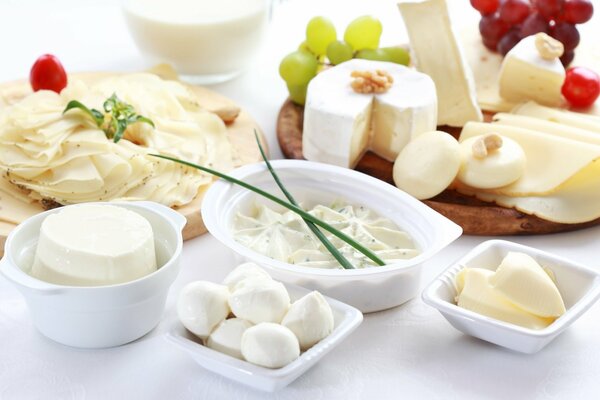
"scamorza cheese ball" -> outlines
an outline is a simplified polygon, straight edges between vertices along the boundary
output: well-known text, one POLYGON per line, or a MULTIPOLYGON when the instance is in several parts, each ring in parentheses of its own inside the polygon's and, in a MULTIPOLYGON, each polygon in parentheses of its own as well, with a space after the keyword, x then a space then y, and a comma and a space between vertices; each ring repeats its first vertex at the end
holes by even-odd
POLYGON ((437 195, 446 189, 455 179, 461 165, 461 156, 459 143, 449 134, 439 131, 431 131, 419 135, 405 146, 396 159, 393 169, 393 178, 397 187, 420 200, 428 199, 437 195))
POLYGON ((227 286, 221 285, 206 281, 196 281, 185 286, 180 293, 177 305, 177 310, 179 318, 185 327, 201 339, 206 339, 217 325, 227 318, 230 312, 228 300, 230 294, 227 286))
POLYGON ((244 332, 249 328, 253 326, 252 322, 237 318, 233 318, 222 321, 210 335, 206 343, 207 347, 239 359, 243 359, 241 351, 241 339, 244 332))
POLYGON ((263 269, 256 264, 251 262, 241 264, 230 272, 224 279, 223 284, 228 286, 231 291, 233 291, 236 285, 241 282, 247 279, 252 278, 263 278, 268 280, 272 280, 271 276, 263 269))
POLYGON ((332 311, 330 306, 319 292, 313 291, 293 303, 284 318, 281 324, 289 329, 295 334, 299 341, 301 348, 305 350, 311 347, 327 336, 333 331, 334 325, 334 320, 332 311))
POLYGON ((298 358, 300 354, 300 346, 297 338, 291 330, 279 324, 264 322, 247 329, 242 336, 241 347, 241 351, 243 356, 248 362, 268 368, 280 368, 288 364, 298 358))
POLYGON ((258 278, 250 278, 238 283, 229 298, 229 305, 233 313, 236 317, 248 320, 255 324, 263 322, 271 322, 280 323, 287 311, 290 305, 290 297, 285 287, 282 283, 260 277, 258 278))

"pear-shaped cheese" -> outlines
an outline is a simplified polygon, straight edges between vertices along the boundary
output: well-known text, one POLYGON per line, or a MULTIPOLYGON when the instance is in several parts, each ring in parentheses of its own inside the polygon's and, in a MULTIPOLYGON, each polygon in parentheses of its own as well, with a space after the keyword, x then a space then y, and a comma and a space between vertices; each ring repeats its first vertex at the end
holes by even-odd
POLYGON ((518 307, 528 312, 541 317, 558 317, 565 313, 565 307, 560 292, 550 277, 538 263, 529 255, 518 252, 509 252, 503 260, 490 282, 496 291, 518 307))

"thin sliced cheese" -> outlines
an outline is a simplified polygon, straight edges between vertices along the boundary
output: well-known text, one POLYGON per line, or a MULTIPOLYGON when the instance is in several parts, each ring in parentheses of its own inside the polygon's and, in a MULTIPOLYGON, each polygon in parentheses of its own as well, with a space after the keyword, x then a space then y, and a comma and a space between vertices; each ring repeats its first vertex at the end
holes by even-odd
POLYGON ((554 122, 589 131, 595 132, 600 134, 600 116, 581 113, 543 106, 533 102, 527 102, 513 108, 511 114, 521 115, 554 122))

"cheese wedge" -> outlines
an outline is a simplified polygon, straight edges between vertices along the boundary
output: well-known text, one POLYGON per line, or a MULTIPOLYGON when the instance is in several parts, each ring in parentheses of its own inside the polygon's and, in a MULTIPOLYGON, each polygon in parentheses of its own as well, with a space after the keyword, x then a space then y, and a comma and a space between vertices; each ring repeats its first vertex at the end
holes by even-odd
POLYGON ((544 106, 538 104, 534 102, 527 102, 513 108, 511 112, 513 114, 521 115, 554 122, 589 131, 600 133, 600 116, 586 114, 544 106))
POLYGON ((370 148, 377 154, 391 161, 395 159, 402 148, 413 138, 421 133, 435 129, 436 123, 437 98, 434 84, 428 76, 398 64, 358 59, 354 59, 319 73, 309 84, 304 116, 303 137, 303 152, 306 159, 346 167, 354 167, 365 152, 370 148), (358 93, 351 88, 352 71, 374 71, 383 69, 393 77, 394 82, 387 92, 375 95, 358 93))
POLYGON ((417 69, 431 77, 435 83, 438 96, 438 125, 445 125, 461 127, 468 121, 481 121, 483 117, 477 102, 474 79, 471 70, 454 33, 448 13, 446 0, 410 0, 401 1, 398 5, 406 27, 416 62, 417 69))
POLYGON ((512 49, 505 56, 499 75, 499 89, 501 97, 511 102, 518 102, 532 100, 551 106, 557 106, 561 104, 562 100, 561 88, 565 78, 565 69, 558 58, 546 59, 542 57, 536 46, 537 35, 531 35, 523 39, 512 49))
POLYGON ((540 132, 517 127, 483 123, 469 122, 463 129, 459 139, 459 143, 473 137, 493 133, 511 138, 521 146, 526 156, 526 166, 521 178, 512 184, 498 189, 491 189, 487 192, 510 196, 522 196, 548 194, 557 190, 561 185, 595 160, 600 157, 600 147, 561 137, 550 135, 540 132))

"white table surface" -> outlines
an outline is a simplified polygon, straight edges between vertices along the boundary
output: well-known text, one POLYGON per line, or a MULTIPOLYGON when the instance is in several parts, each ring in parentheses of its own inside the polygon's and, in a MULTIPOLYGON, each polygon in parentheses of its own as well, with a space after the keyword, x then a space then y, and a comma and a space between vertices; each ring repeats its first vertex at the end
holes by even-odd
MULTIPOLYGON (((134 343, 107 350, 78 350, 52 342, 38 333, 32 325, 23 298, 8 282, 0 277, 0 399, 328 399, 407 398, 430 399, 595 399, 600 398, 600 305, 596 305, 552 344, 536 355, 521 355, 464 335, 451 327, 436 311, 417 299, 397 308, 368 315, 357 331, 316 366, 288 387, 274 394, 265 394, 231 382, 205 370, 164 339, 163 334, 175 317, 174 302, 181 287, 192 280, 203 279, 219 281, 233 266, 229 251, 208 235, 187 242, 184 247, 182 272, 171 289, 163 320, 154 331, 134 343)), ((138 70, 147 66, 129 37, 115 1, 35 0, 0 0, 0 81, 27 77, 31 65, 38 55, 49 52, 58 55, 69 71, 100 70, 138 70)), ((214 86, 216 90, 236 100, 256 118, 266 133, 273 158, 281 158, 275 137, 275 119, 287 91, 277 75, 278 60, 302 40, 305 24, 310 16, 318 14, 331 16, 341 29, 354 16, 372 12, 384 22, 383 44, 403 42, 401 20, 393 1, 292 0, 277 8, 263 53, 253 69, 233 81, 214 86)), ((536 237, 516 237, 511 240, 547 250, 599 269, 600 227, 578 232, 536 237)), ((486 238, 464 236, 425 265, 422 287, 452 262, 486 238)), ((450 0, 463 23, 473 23, 475 17, 466 0, 450 0)), ((598 17, 590 25, 599 25, 598 17)))

